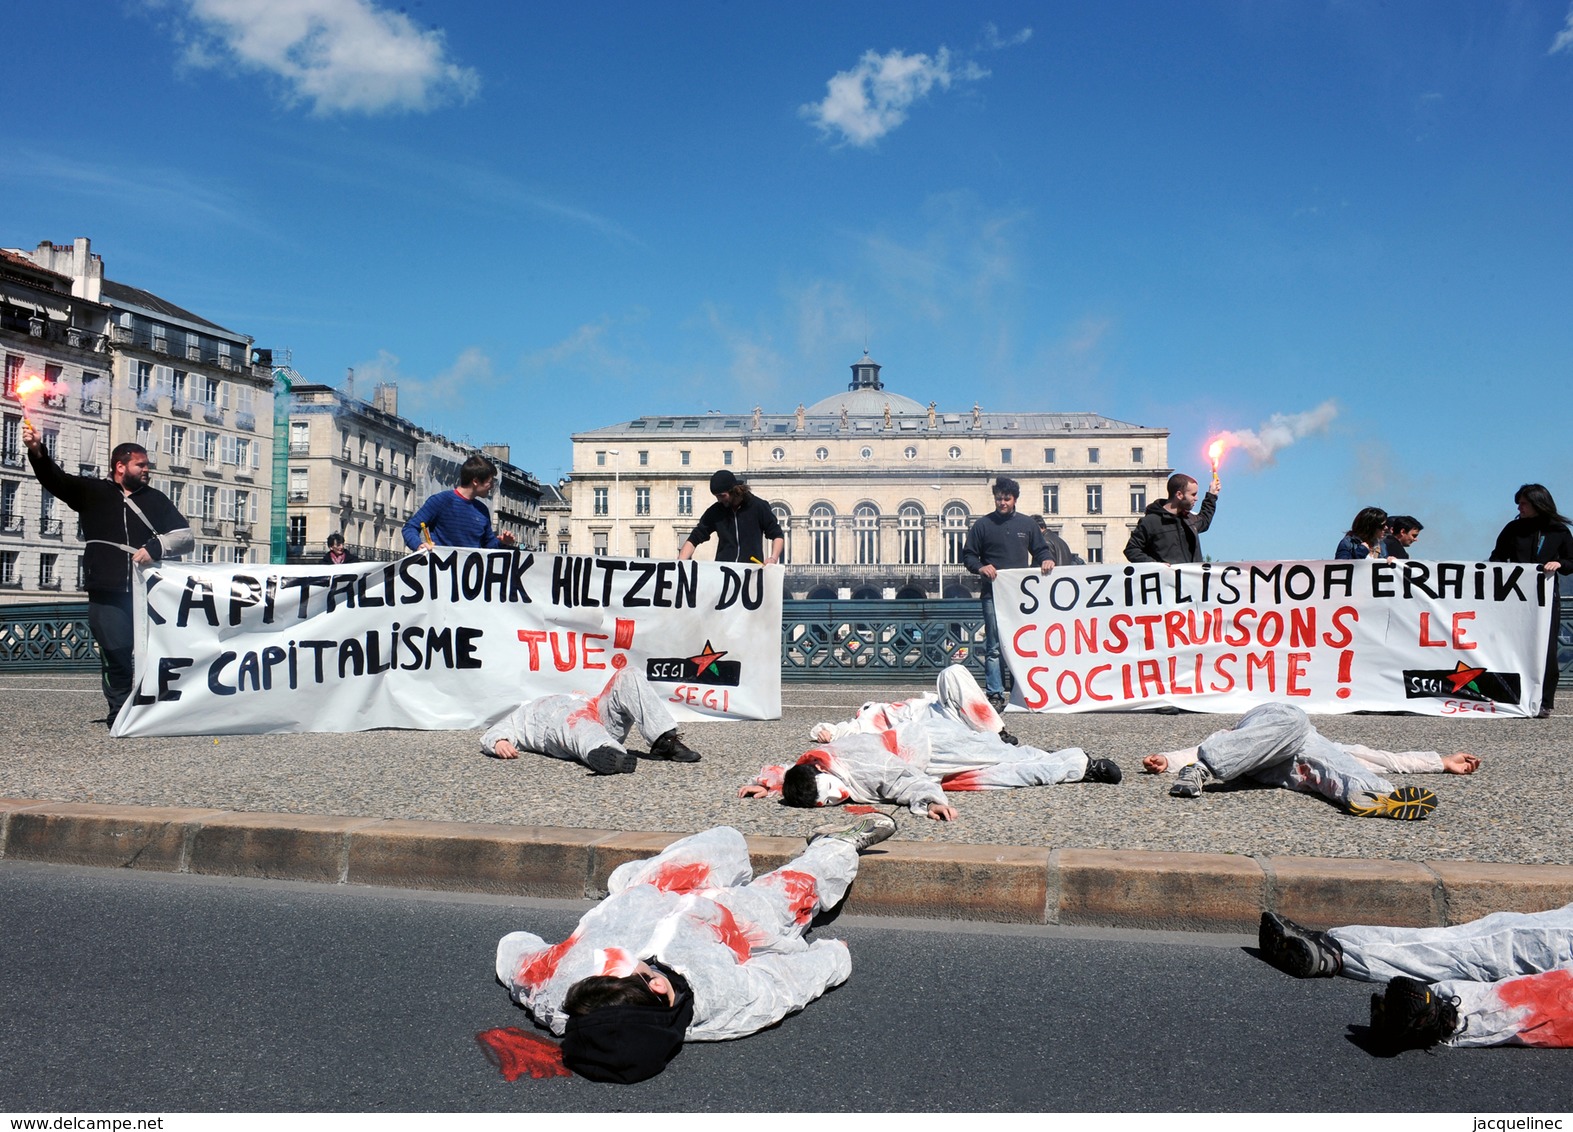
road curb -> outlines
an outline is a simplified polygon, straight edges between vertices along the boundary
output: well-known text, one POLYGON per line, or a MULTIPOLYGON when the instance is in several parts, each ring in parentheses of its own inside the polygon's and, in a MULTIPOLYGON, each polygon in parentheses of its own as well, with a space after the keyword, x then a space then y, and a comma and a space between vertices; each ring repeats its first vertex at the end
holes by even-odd
MULTIPOLYGON (((1265 909, 1316 927, 1361 922, 1419 926, 1464 922, 1493 911, 1541 911, 1573 901, 1573 866, 1236 855, 909 842, 893 839, 867 854, 846 906, 849 913, 877 916, 1196 931, 1250 932, 1265 909)), ((0 797, 0 859, 168 872, 570 899, 599 899, 616 865, 653 854, 685 831, 660 833, 95 804, 0 797)), ((748 838, 756 869, 772 868, 792 858, 803 843, 793 837, 748 838)))

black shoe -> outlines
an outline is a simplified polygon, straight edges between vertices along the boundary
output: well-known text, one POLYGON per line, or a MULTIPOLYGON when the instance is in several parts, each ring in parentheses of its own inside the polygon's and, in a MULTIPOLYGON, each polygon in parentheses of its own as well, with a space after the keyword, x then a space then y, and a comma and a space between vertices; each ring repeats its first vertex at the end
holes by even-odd
POLYGON ((1298 978, 1333 977, 1342 970, 1342 952, 1340 946, 1325 932, 1305 928, 1286 918, 1273 913, 1263 912, 1259 928, 1259 948, 1267 962, 1278 969, 1298 978))
POLYGON ((998 713, 1002 714, 1005 710, 1009 701, 1007 696, 1002 692, 987 692, 986 698, 991 707, 998 713))
POLYGON ((1082 781, 1112 784, 1117 784, 1121 782, 1123 777, 1121 769, 1113 760, 1105 758, 1089 758, 1087 767, 1084 773, 1082 781))
POLYGON ((597 775, 608 775, 634 772, 638 763, 634 755, 618 747, 610 745, 604 745, 591 751, 585 758, 586 765, 597 775))
POLYGON ((1009 732, 1002 726, 996 734, 1001 742, 1011 746, 1019 746, 1019 738, 1009 732))
POLYGON ((1441 998, 1430 986, 1405 976, 1397 976, 1390 981, 1384 993, 1371 995, 1370 1027, 1374 1041, 1385 1050, 1396 1052, 1409 1049, 1427 1049, 1450 1038, 1458 1029, 1458 998, 1441 998))
POLYGON ((660 735, 651 746, 647 758, 684 763, 695 763, 701 760, 700 754, 686 745, 679 736, 678 732, 675 728, 660 735))

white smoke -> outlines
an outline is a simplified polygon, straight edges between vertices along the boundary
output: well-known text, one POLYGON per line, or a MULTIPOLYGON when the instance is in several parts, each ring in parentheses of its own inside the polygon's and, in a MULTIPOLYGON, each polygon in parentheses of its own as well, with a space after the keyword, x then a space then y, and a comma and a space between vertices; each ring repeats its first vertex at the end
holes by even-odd
POLYGON ((1338 404, 1330 399, 1308 411, 1294 414, 1275 413, 1257 429, 1227 430, 1221 432, 1214 438, 1224 443, 1226 452, 1237 448, 1250 456, 1254 468, 1264 467, 1273 463, 1278 452, 1300 439, 1325 432, 1338 414, 1338 404))

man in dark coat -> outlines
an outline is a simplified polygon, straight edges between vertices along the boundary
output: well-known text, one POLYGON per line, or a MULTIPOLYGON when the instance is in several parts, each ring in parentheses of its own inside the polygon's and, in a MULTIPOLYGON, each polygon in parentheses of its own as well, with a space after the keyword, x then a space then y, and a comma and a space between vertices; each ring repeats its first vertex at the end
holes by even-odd
POLYGON ((111 455, 111 478, 71 476, 57 466, 30 420, 24 422, 23 437, 30 463, 42 487, 79 514, 86 545, 83 556, 89 627, 100 651, 103 688, 108 708, 107 724, 112 727, 122 706, 131 694, 134 674, 134 636, 132 590, 134 566, 147 565, 191 550, 194 541, 189 523, 164 494, 148 486, 149 461, 146 449, 134 442, 117 445, 111 455))
POLYGON ((974 522, 964 544, 962 559, 967 570, 983 578, 980 595, 985 633, 985 659, 986 697, 997 712, 1003 710, 1007 701, 1004 691, 1000 636, 996 617, 992 584, 999 570, 1025 568, 1036 564, 1045 574, 1054 568, 1055 563, 1038 524, 1015 508, 1021 489, 1015 480, 1001 476, 992 487, 996 510, 974 522))
POLYGON ((680 560, 691 560, 696 548, 715 534, 719 541, 715 561, 772 564, 780 561, 784 545, 784 535, 776 518, 767 502, 753 495, 747 484, 740 482, 732 472, 723 468, 712 474, 709 487, 717 502, 707 508, 679 551, 680 560), (764 544, 765 538, 772 541, 767 555, 764 544))
POLYGON ((1198 490, 1198 482, 1184 473, 1175 473, 1167 482, 1168 498, 1149 505, 1133 532, 1125 549, 1125 556, 1130 562, 1198 563, 1202 561, 1198 535, 1210 528, 1220 484, 1216 472, 1198 513, 1193 514, 1198 490))

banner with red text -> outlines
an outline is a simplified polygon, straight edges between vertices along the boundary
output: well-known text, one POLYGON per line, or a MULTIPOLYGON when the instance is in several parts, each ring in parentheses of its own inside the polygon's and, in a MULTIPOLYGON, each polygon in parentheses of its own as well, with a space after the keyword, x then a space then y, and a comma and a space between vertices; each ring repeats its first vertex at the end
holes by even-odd
POLYGON ((487 726, 530 697, 563 692, 597 693, 619 669, 630 666, 646 675, 679 720, 770 719, 780 716, 780 635, 783 571, 777 567, 439 548, 393 562, 338 566, 206 566, 167 564, 140 569, 135 597, 136 686, 113 729, 114 736, 356 731, 374 728, 465 729, 487 726))
POLYGON ((1012 702, 1040 712, 1075 712, 1171 706, 1202 712, 1241 712, 1266 701, 1285 701, 1312 713, 1391 711, 1475 717, 1533 715, 1539 706, 1550 630, 1551 583, 1533 566, 1520 564, 1365 560, 1060 567, 1047 574, 1026 570, 1003 572, 994 586, 1003 653, 1016 681, 1012 702))

